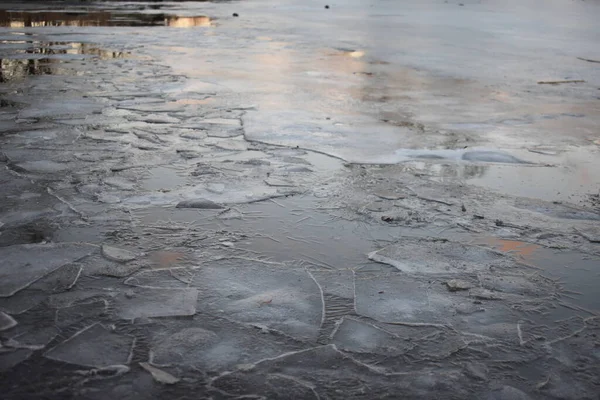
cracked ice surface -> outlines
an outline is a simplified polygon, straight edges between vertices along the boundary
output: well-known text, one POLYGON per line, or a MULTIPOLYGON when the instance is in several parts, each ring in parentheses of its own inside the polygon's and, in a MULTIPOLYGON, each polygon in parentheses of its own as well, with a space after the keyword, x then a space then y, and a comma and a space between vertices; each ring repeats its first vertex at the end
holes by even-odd
POLYGON ((0 248, 0 272, 3 278, 0 284, 0 296, 5 297, 10 296, 25 288, 46 275, 56 270, 66 264, 74 262, 96 251, 97 247, 89 244, 67 243, 60 243, 58 244, 28 244, 4 247, 0 248))

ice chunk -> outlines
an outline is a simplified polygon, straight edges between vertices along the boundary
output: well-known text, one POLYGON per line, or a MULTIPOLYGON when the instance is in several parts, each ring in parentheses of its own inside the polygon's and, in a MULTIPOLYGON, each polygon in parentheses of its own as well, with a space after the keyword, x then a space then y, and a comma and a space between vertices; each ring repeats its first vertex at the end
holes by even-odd
POLYGON ((55 316, 55 323, 57 327, 63 329, 77 324, 87 320, 99 320, 107 315, 108 308, 108 304, 106 300, 102 299, 96 300, 89 300, 85 303, 81 303, 58 309, 55 316))
POLYGON ((208 351, 217 344, 220 340, 219 336, 212 331, 201 328, 186 328, 174 334, 168 336, 153 348, 153 355, 152 362, 158 365, 168 365, 174 363, 195 363, 201 359, 200 354, 208 351))
POLYGON ((137 255, 127 250, 114 247, 106 245, 102 245, 102 255, 109 260, 117 262, 124 263, 135 260, 137 255))
POLYGON ((17 325, 17 321, 16 321, 9 315, 5 313, 0 311, 0 331, 1 331, 7 330, 17 325))
POLYGON ((600 243, 600 228, 596 226, 592 226, 588 227, 584 227, 586 228, 581 227, 576 229, 579 233, 582 236, 589 241, 593 243, 600 243))
POLYGON ((79 365, 97 368, 107 367, 113 365, 129 363, 134 343, 135 342, 133 337, 122 335, 105 328, 102 324, 96 323, 78 332, 73 336, 44 354, 45 357, 51 359, 79 365))
POLYGON ((179 379, 168 373, 164 371, 154 367, 149 364, 144 362, 140 362, 139 365, 151 374, 152 376, 157 382, 165 384, 173 384, 179 382, 179 379))
POLYGON ((28 161, 16 164, 15 166, 16 168, 25 172, 38 173, 54 173, 64 171, 68 168, 66 164, 57 163, 52 161, 46 160, 42 160, 38 161, 28 161))
POLYGON ((492 266, 498 269, 503 267, 508 268, 512 267, 516 264, 514 260, 508 257, 491 250, 480 247, 442 240, 430 239, 406 238, 400 241, 380 250, 372 252, 368 256, 371 260, 391 265, 403 272, 409 273, 432 274, 448 274, 471 273, 481 271, 487 271, 492 266))
POLYGON ((382 274, 375 276, 371 274, 357 272, 356 279, 356 310, 359 314, 370 317, 383 322, 395 322, 446 323, 453 313, 457 300, 441 284, 431 285, 424 279, 420 280, 400 273, 382 274))
POLYGON ((37 281, 30 286, 30 289, 39 290, 48 293, 59 293, 70 289, 74 286, 82 271, 83 265, 76 263, 64 265, 64 266, 51 273, 37 281))
POLYGON ((152 363, 157 366, 188 365, 207 371, 220 371, 233 369, 236 365, 256 362, 264 358, 275 357, 286 352, 298 350, 300 345, 297 341, 279 336, 274 333, 266 335, 265 331, 250 327, 211 315, 200 315, 195 315, 192 321, 188 320, 173 320, 157 322, 155 326, 149 326, 152 336, 150 340, 151 356, 152 363))
POLYGON ((10 351, 4 351, 0 352, 0 371, 5 371, 10 369, 29 358, 33 353, 33 351, 29 349, 17 349, 10 351))
POLYGON ((505 385, 489 393, 487 400, 529 400, 532 398, 520 390, 510 386, 505 385))
POLYGON ((96 250, 96 246, 79 243, 58 243, 56 244, 29 244, 9 246, 0 248, 0 290, 0 297, 5 297, 10 296, 32 284, 34 282, 64 265, 69 264, 78 260, 91 254, 96 250))
POLYGON ((174 268, 170 269, 163 269, 142 271, 124 281, 126 285, 155 288, 187 288, 193 282, 194 271, 186 268, 174 268))
POLYGON ((196 280, 201 290, 203 303, 208 310, 216 312, 238 321, 262 324, 298 338, 313 339, 317 337, 323 316, 323 306, 321 289, 305 270, 284 269, 281 265, 264 263, 242 259, 229 259, 215 263, 205 264, 198 271, 196 280))
POLYGON ((115 300, 115 307, 120 318, 127 319, 133 319, 143 317, 156 317, 185 316, 194 315, 196 312, 196 305, 199 292, 195 289, 166 289, 144 288, 136 288, 126 295, 125 293, 121 293, 115 300))
POLYGON ((332 343, 336 344, 340 349, 358 353, 367 353, 383 355, 396 356, 404 352, 410 345, 404 342, 405 340, 370 324, 350 318, 344 318, 342 322, 337 328, 333 335, 333 339, 332 343))
POLYGON ((389 397, 390 393, 401 394, 399 398, 443 398, 448 388, 452 388, 454 398, 469 398, 471 394, 468 389, 464 375, 461 371, 450 369, 439 371, 430 369, 414 370, 401 374, 388 375, 378 368, 369 366, 343 354, 333 345, 328 345, 286 354, 279 357, 264 360, 249 368, 241 368, 236 371, 222 374, 213 381, 213 386, 230 394, 240 396, 250 394, 267 398, 296 398, 299 393, 305 398, 382 398, 389 397))

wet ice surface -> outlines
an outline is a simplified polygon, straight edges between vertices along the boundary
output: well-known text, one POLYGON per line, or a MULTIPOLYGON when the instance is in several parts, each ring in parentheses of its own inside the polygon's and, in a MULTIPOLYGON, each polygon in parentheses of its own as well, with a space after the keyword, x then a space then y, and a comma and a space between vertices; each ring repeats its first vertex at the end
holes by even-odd
POLYGON ((600 363, 598 189, 598 70, 587 59, 600 59, 595 44, 597 4, 581 2, 541 7, 534 2, 450 3, 416 2, 330 5, 289 1, 272 5, 259 2, 119 3, 56 4, 12 3, 0 15, 1 94, 0 107, 0 365, 3 397, 152 398, 212 397, 317 398, 596 398, 600 363), (586 82, 538 86, 538 81, 579 79, 586 82), (412 38, 405 41, 382 41, 389 36, 412 38))

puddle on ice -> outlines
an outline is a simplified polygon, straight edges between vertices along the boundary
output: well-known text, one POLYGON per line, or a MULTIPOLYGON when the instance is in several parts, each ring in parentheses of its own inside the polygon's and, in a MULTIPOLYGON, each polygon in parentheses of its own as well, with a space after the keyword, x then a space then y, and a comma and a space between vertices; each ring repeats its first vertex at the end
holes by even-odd
POLYGON ((206 16, 179 16, 160 13, 131 13, 114 11, 76 11, 72 12, 60 11, 0 11, 0 26, 14 28, 39 27, 58 27, 62 26, 77 27, 141 27, 164 26, 180 28, 195 27, 205 27, 212 25, 211 19, 206 16))
POLYGON ((85 71, 76 71, 68 66, 70 61, 91 58, 104 60, 126 58, 130 56, 129 52, 114 51, 103 49, 89 43, 65 42, 48 42, 33 40, 2 40, 0 44, 0 82, 5 82, 22 79, 27 76, 46 75, 80 75, 85 71))

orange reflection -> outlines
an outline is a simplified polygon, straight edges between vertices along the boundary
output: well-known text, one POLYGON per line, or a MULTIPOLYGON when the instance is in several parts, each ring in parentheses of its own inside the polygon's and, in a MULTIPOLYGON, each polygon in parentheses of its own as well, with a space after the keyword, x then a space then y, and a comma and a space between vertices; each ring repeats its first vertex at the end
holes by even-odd
POLYGON ((483 242, 489 245, 502 252, 509 253, 520 257, 525 260, 530 257, 534 255, 535 252, 541 248, 541 246, 521 241, 501 239, 493 237, 490 237, 483 239, 483 242))
POLYGON ((181 28, 196 27, 206 27, 211 26, 211 18, 204 16, 198 16, 196 17, 167 17, 165 20, 165 25, 171 27, 181 28))

